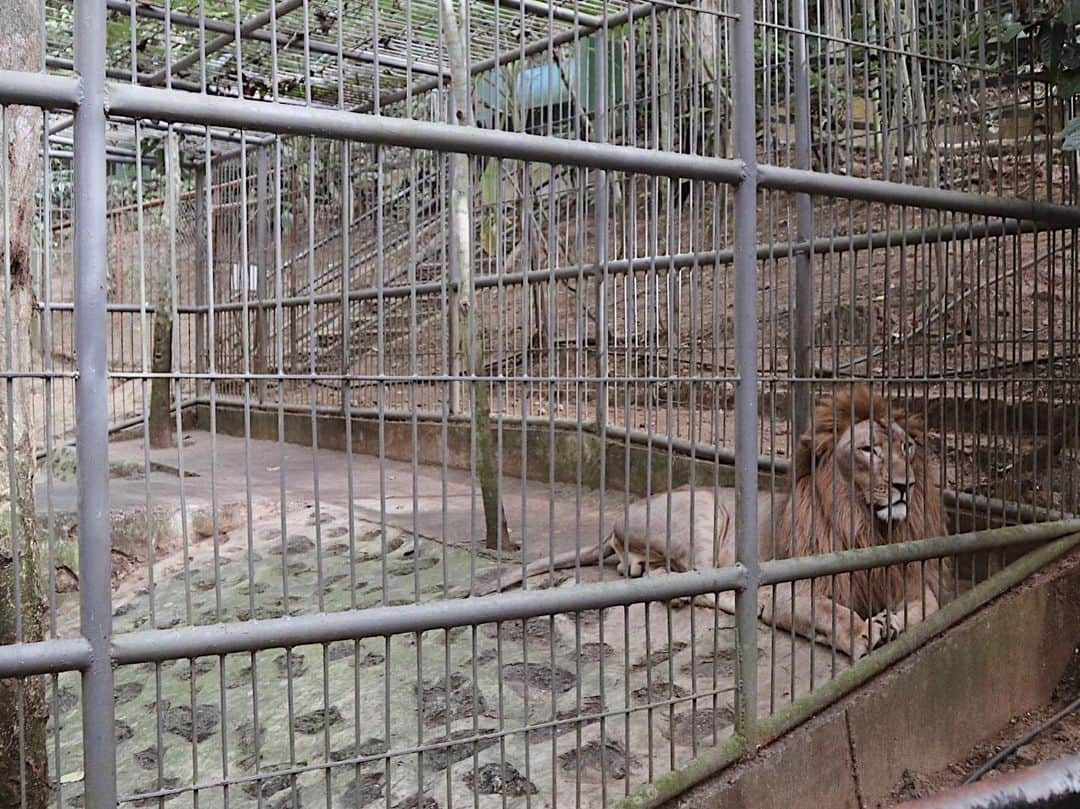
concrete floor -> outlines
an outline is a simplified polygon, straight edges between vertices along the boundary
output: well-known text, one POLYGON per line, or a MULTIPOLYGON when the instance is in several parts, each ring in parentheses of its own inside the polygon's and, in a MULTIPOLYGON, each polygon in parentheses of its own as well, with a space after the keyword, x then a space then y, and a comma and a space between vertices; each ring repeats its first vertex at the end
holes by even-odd
MULTIPOLYGON (((730 734, 735 663, 733 617, 713 609, 653 605, 395 637, 121 669, 117 671, 118 773, 122 795, 142 795, 149 806, 169 806, 361 807, 542 806, 598 806, 669 771, 730 734)), ((144 462, 141 441, 116 442, 110 447, 111 485, 114 527, 145 506, 148 483, 153 510, 172 515, 154 535, 153 564, 134 564, 113 597, 117 632, 462 597, 468 593, 470 575, 486 578, 496 571, 495 556, 477 551, 483 542, 480 499, 463 472, 391 462, 380 464, 370 456, 352 456, 343 453, 296 446, 195 433, 182 446, 187 531, 175 532, 181 494, 177 449, 150 453, 155 470, 148 479, 131 475, 144 462)), ((594 541, 624 506, 621 497, 605 495, 602 520, 598 493, 507 479, 504 500, 513 536, 523 540, 528 558, 594 541)), ((759 632, 760 712, 778 709, 810 687, 812 657, 816 683, 830 677, 830 650, 772 634, 763 624, 759 632)), ((81 795, 78 678, 61 676, 57 718, 59 744, 51 767, 63 777, 61 805, 78 806, 81 795)), ((74 484, 59 482, 52 493, 53 506, 69 504, 74 484)), ((62 632, 75 632, 78 613, 69 606, 62 615, 62 632)), ((520 564, 519 554, 505 554, 506 564, 520 564)))

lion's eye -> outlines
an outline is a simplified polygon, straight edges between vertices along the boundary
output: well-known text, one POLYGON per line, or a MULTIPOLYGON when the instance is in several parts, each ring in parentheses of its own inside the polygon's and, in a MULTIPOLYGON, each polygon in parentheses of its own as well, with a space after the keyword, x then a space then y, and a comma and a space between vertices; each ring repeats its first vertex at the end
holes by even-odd
POLYGON ((865 446, 859 447, 859 451, 870 454, 873 453, 873 448, 870 444, 865 446))

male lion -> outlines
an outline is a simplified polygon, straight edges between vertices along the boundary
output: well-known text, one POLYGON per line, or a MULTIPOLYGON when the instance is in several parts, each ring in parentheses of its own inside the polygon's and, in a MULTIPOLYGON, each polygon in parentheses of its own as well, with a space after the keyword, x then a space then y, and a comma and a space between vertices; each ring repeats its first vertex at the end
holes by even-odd
MULTIPOLYGON (((927 456, 921 419, 889 408, 886 399, 863 385, 823 397, 816 407, 812 430, 800 437, 793 464, 794 494, 758 495, 759 553, 763 560, 807 555, 945 535, 945 521, 936 465, 927 456)), ((939 608, 951 579, 947 560, 930 560, 921 565, 893 566, 776 586, 776 594, 764 587, 759 598, 759 614, 764 621, 860 657, 939 608)), ((513 586, 532 576, 553 570, 616 561, 620 576, 638 577, 654 567, 679 571, 734 565, 734 491, 684 487, 633 503, 600 546, 570 551, 532 562, 485 591, 513 586)), ((698 596, 693 602, 734 611, 734 594, 725 592, 718 597, 698 596)))

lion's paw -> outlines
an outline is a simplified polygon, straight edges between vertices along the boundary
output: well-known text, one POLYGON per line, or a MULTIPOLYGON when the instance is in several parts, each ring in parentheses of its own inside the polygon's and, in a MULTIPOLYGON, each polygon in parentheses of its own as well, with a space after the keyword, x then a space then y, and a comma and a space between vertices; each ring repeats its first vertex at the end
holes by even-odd
POLYGON ((866 621, 864 632, 864 638, 868 650, 874 650, 893 640, 899 635, 903 628, 902 617, 887 609, 874 615, 866 621))

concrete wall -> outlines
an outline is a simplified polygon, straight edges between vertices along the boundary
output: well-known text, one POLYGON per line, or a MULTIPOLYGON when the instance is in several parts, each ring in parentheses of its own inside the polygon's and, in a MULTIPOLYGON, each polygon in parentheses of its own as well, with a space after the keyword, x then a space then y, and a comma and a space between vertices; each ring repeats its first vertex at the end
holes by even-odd
POLYGON ((673 809, 788 809, 795 807, 865 808, 886 806, 905 769, 930 774, 968 755, 977 742, 1003 730, 1010 718, 1048 703, 1080 640, 1080 551, 1074 551, 1010 592, 1003 595, 852 694, 749 759, 731 767, 668 804, 673 809))
MULTIPOLYGON (((504 424, 501 431, 502 474, 534 480, 546 483, 553 472, 555 482, 580 484, 593 490, 600 487, 601 440, 596 436, 557 428, 553 437, 547 428, 504 424)), ((699 460, 655 446, 651 452, 645 446, 608 440, 605 476, 606 488, 642 496, 648 491, 659 492, 688 483, 692 465, 697 467, 696 480, 704 486, 715 481, 727 487, 734 484, 734 468, 699 460)), ((415 456, 420 464, 442 465, 444 442, 447 466, 456 469, 470 469, 470 424, 458 421, 444 425, 440 422, 418 421, 415 442, 411 420, 386 419, 382 423, 385 458, 408 462, 415 456)), ((351 419, 352 451, 377 457, 379 449, 379 423, 377 419, 355 417, 351 419)), ((316 414, 319 447, 344 451, 346 447, 345 418, 335 414, 316 414)), ((311 413, 285 412, 284 441, 307 446, 312 443, 311 413)), ((251 438, 278 440, 278 412, 273 409, 251 409, 251 438)), ((223 434, 244 435, 243 407, 219 404, 216 409, 216 429, 223 434)), ((209 429, 209 405, 200 404, 195 407, 195 420, 199 429, 209 429)), ((777 478, 776 486, 783 487, 785 478, 777 478)), ((764 476, 761 484, 771 485, 764 476)))

